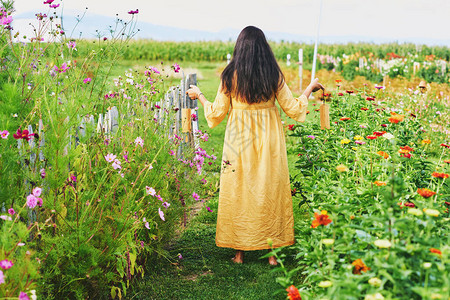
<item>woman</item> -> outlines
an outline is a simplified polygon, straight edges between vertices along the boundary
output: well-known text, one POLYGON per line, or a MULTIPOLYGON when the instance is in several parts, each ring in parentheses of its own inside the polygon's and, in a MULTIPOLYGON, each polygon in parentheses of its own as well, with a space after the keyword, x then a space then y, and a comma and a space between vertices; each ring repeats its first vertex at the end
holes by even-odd
MULTIPOLYGON (((285 113, 291 118, 300 122, 305 122, 309 94, 324 87, 316 79, 308 86, 301 97, 295 99, 286 83, 272 51, 262 31, 256 27, 248 26, 242 30, 237 40, 232 59, 221 75, 221 83, 214 103, 209 102, 197 86, 192 86, 187 92, 191 99, 198 98, 204 107, 204 112, 208 125, 212 128, 219 124, 229 111, 223 150, 223 163, 221 173, 216 238, 216 246, 236 249, 236 255, 232 260, 237 263, 243 263, 244 250, 254 250, 269 249, 268 239, 271 239, 273 248, 294 244, 294 220, 284 132, 279 113, 275 103, 275 98, 285 113)), ((275 257, 269 257, 269 264, 277 265, 275 257)))

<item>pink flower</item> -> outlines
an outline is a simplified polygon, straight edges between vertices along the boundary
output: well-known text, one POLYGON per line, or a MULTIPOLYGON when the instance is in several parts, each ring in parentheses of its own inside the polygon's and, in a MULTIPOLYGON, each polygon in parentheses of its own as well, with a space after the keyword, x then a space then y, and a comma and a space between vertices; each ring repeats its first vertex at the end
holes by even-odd
POLYGON ((55 9, 59 7, 61 5, 59 4, 52 4, 48 6, 51 8, 55 8, 55 9))
POLYGON ((46 173, 44 168, 43 167, 40 171, 41 178, 45 179, 44 178, 46 177, 46 173))
POLYGON ((167 209, 170 205, 170 203, 166 202, 165 202, 162 204, 163 206, 164 207, 167 209))
POLYGON ((12 221, 12 220, 11 216, 5 215, 0 215, 0 219, 2 219, 6 221, 12 221))
POLYGON ((4 284, 5 283, 3 271, 0 270, 0 284, 4 284))
POLYGON ((146 191, 148 195, 155 196, 156 194, 156 192, 154 188, 152 187, 146 186, 146 191))
POLYGON ((148 229, 150 229, 150 227, 149 222, 145 222, 144 226, 148 229))
POLYGON ((55 1, 53 0, 46 0, 46 1, 42 3, 44 4, 51 4, 55 1))
POLYGON ((37 187, 32 190, 32 194, 36 197, 39 197, 41 195, 42 191, 43 190, 39 187, 37 187))
POLYGON ((83 81, 85 84, 90 83, 92 79, 89 77, 85 78, 83 81))
POLYGON ((116 158, 112 164, 112 167, 115 169, 121 169, 121 162, 117 159, 116 158))
POLYGON ((20 292, 19 296, 19 300, 30 300, 30 299, 26 293, 22 292, 20 292))
POLYGON ((162 210, 160 209, 162 208, 158 208, 158 212, 160 217, 163 221, 165 221, 164 214, 162 210))
POLYGON ((59 71, 65 73, 70 67, 66 64, 68 63, 63 63, 60 69, 61 70, 59 71))
POLYGON ((2 139, 7 139, 9 135, 9 132, 6 130, 2 131, 0 134, 2 139))
POLYGON ((13 21, 12 16, 6 16, 8 17, 1 18, 0 21, 1 25, 7 25, 11 23, 13 21))
POLYGON ((69 46, 67 47, 69 48, 77 50, 76 49, 76 42, 75 41, 71 41, 65 45, 69 46))
POLYGON ((15 214, 15 210, 13 208, 9 208, 11 209, 8 209, 8 213, 11 215, 14 215, 15 214))
POLYGON ((207 211, 209 212, 213 212, 211 208, 210 207, 206 207, 207 211))
POLYGON ((174 156, 175 154, 176 153, 172 150, 170 150, 169 153, 169 155, 174 156))
POLYGON ((105 156, 105 160, 108 162, 112 162, 116 159, 116 155, 110 153, 105 156))
POLYGON ((131 10, 127 13, 129 14, 133 14, 131 15, 138 14, 139 13, 139 9, 135 9, 137 10, 131 10))
POLYGON ((354 142, 357 144, 362 145, 366 143, 367 142, 363 141, 358 140, 354 142))
POLYGON ((42 198, 37 198, 37 204, 40 208, 41 206, 42 208, 43 202, 42 198))
POLYGON ((194 200, 198 201, 200 199, 198 194, 194 192, 192 195, 194 199, 194 200))
POLYGON ((0 262, 0 268, 4 269, 5 270, 10 269, 14 264, 9 260, 5 259, 1 261, 0 262))
POLYGON ((142 148, 144 144, 144 143, 143 139, 141 137, 137 137, 134 142, 135 142, 136 147, 138 145, 140 145, 142 148))
POLYGON ((174 63, 172 67, 173 68, 175 73, 178 73, 180 70, 180 66, 176 63, 174 63))
POLYGON ((32 194, 28 195, 27 198, 26 205, 31 209, 33 209, 37 204, 37 198, 32 194))
POLYGON ((157 196, 156 194, 156 197, 159 201, 164 202, 163 198, 158 194, 157 196))

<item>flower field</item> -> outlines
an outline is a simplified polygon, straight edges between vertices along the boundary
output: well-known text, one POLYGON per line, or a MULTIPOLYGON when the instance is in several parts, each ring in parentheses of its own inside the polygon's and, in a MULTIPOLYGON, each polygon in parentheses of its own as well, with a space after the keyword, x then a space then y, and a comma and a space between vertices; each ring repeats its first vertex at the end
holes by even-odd
MULTIPOLYGON (((357 90, 344 90, 341 81, 337 79, 334 91, 328 96, 331 114, 331 129, 321 129, 315 116, 315 121, 299 125, 290 125, 290 137, 294 142, 292 151, 298 155, 296 166, 300 172, 293 180, 293 193, 307 212, 304 218, 297 220, 297 242, 294 246, 298 267, 293 270, 282 269, 286 274, 276 280, 287 289, 289 299, 405 299, 448 299, 450 295, 450 267, 449 226, 450 186, 449 182, 450 164, 449 131, 436 131, 429 125, 440 121, 448 129, 449 115, 436 114, 435 104, 448 106, 449 98, 438 102, 419 93, 392 94, 378 86, 363 86, 357 90)), ((283 252, 275 248, 275 253, 281 257, 283 252)), ((318 114, 315 109, 311 114, 318 114)))

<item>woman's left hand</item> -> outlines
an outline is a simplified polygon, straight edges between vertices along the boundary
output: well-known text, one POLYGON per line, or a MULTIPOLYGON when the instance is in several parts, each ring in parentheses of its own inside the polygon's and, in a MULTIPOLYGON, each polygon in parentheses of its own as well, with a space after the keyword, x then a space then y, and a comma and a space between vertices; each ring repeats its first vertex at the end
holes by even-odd
POLYGON ((196 86, 194 85, 190 85, 190 90, 189 88, 186 92, 191 99, 193 100, 198 99, 200 93, 201 93, 200 89, 196 86))

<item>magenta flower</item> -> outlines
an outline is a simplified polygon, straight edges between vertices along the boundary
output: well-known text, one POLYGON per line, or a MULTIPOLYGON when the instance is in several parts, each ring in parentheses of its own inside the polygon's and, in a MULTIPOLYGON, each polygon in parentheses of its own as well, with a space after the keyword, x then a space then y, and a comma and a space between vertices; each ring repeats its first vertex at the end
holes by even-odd
POLYGON ((8 17, 4 17, 0 19, 0 24, 3 25, 7 25, 11 23, 13 21, 12 16, 6 16, 8 17))
POLYGON ((59 70, 60 74, 61 72, 64 73, 70 68, 67 64, 68 63, 63 63, 60 69, 59 70))
POLYGON ((5 282, 4 275, 3 271, 0 270, 0 284, 4 284, 5 282))
POLYGON ((158 194, 157 196, 156 194, 156 197, 159 201, 164 202, 163 198, 158 194))
POLYGON ((32 191, 32 193, 35 197, 39 197, 41 195, 42 191, 43 190, 39 187, 35 187, 32 191))
POLYGON ((210 207, 206 207, 207 211, 209 212, 213 212, 211 208, 210 207))
POLYGON ((55 9, 59 7, 61 5, 59 4, 52 4, 48 6, 51 8, 55 8, 55 9))
POLYGON ((88 77, 83 80, 83 81, 85 84, 90 83, 92 79, 88 77))
POLYGON ((129 14, 133 14, 131 15, 138 14, 139 13, 139 9, 135 9, 137 10, 131 10, 127 13, 129 14))
POLYGON ((313 135, 308 135, 307 137, 311 139, 315 139, 316 137, 313 135))
POLYGON ((200 198, 198 194, 194 192, 192 195, 194 199, 194 200, 198 201, 200 198))
POLYGON ((19 300, 30 300, 30 299, 26 293, 22 292, 20 292, 19 296, 19 300))
POLYGON ((179 72, 181 68, 180 68, 179 64, 175 63, 174 63, 172 67, 175 73, 178 73, 179 72))
POLYGON ((32 138, 30 137, 34 137, 38 138, 38 134, 29 134, 29 131, 27 130, 23 130, 23 131, 19 128, 15 134, 13 134, 13 137, 16 139, 24 139, 24 140, 28 141, 32 138))
POLYGON ((44 4, 51 4, 55 1, 53 0, 46 0, 46 1, 42 3, 44 4))
POLYGON ((5 270, 10 269, 14 264, 9 260, 5 259, 1 261, 0 262, 0 268, 4 269, 5 270))
POLYGON ((34 209, 32 208, 36 207, 38 199, 37 201, 37 199, 33 194, 29 194, 31 195, 28 195, 26 199, 27 199, 26 204, 30 209, 34 209))
POLYGON ((158 212, 160 217, 163 221, 165 221, 164 214, 162 210, 160 209, 162 208, 158 208, 158 212))
POLYGON ((8 213, 11 215, 14 215, 15 214, 15 210, 13 208, 9 208, 11 209, 8 209, 8 213))
POLYGON ((9 132, 6 130, 2 131, 0 134, 2 139, 7 139, 9 135, 9 132))
POLYGON ((180 252, 178 255, 178 257, 180 260, 184 258, 183 257, 180 252))
POLYGON ((44 168, 43 167, 40 171, 41 178, 44 179, 46 177, 46 173, 44 168))
POLYGON ((37 200, 37 206, 42 207, 43 203, 43 199, 41 198, 36 198, 37 200))
POLYGON ((164 207, 167 209, 170 205, 170 203, 166 202, 165 202, 162 204, 163 206, 164 207))
POLYGON ((174 156, 175 154, 176 153, 172 150, 170 150, 169 153, 169 155, 174 156))

